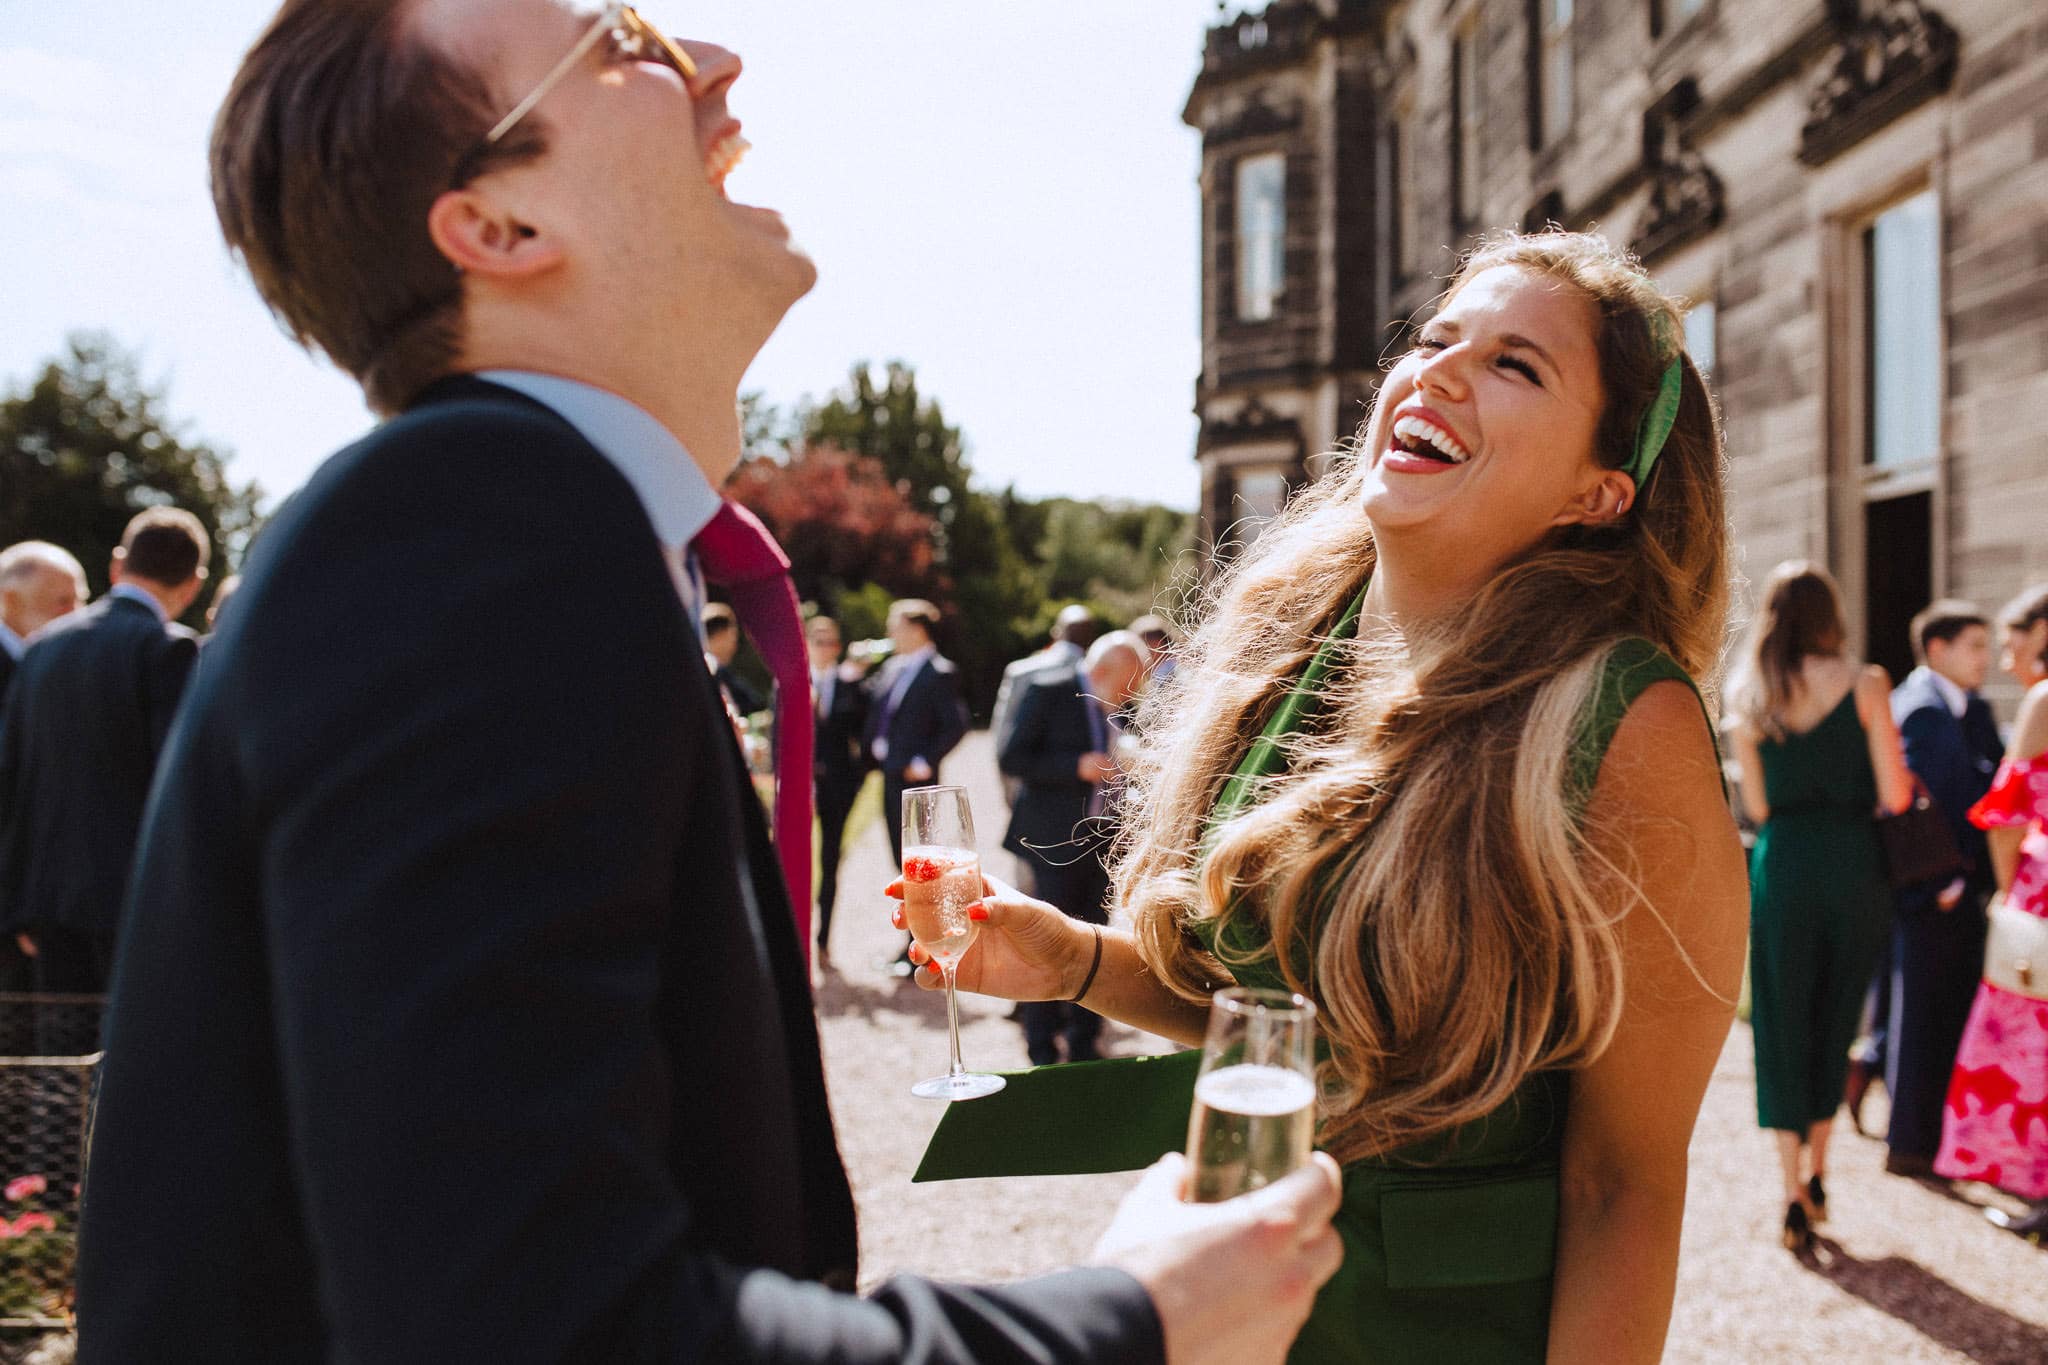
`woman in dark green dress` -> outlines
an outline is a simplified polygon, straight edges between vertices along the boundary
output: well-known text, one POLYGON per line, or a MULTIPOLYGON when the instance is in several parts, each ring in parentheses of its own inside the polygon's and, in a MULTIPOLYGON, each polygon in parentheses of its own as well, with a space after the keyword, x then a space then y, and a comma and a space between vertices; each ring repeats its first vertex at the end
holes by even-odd
MULTIPOLYGON (((1674 306, 1633 262, 1596 237, 1560 233, 1502 240, 1476 254, 1385 382, 1359 439, 1231 567, 1169 682, 1139 713, 1144 756, 1129 777, 1117 885, 1127 927, 1097 932, 999 888, 959 975, 962 988, 1017 998, 1081 998, 1089 1008, 1192 1044, 1218 985, 1278 983, 1313 998, 1325 1043, 1317 1142, 1343 1164, 1345 1266, 1321 1294, 1292 1357, 1298 1361, 1654 1361, 1660 1354, 1675 1276, 1688 1136, 1731 1018, 1740 975, 1745 892, 1712 734, 1691 681, 1714 665, 1728 600, 1721 447, 1709 399, 1681 346, 1674 306)), ((1194 1073, 1188 1055, 1160 1062, 1087 1064, 1031 1073, 996 1098, 953 1107, 942 1127, 989 1158, 978 1173, 1062 1169, 1053 1161, 1176 1142, 1194 1073), (1063 1093, 1072 1101, 1061 1122, 1039 1122, 1029 1106, 1063 1093)))
POLYGON ((1844 655, 1846 636, 1835 585, 1824 569, 1796 560, 1774 569, 1734 682, 1729 732, 1740 770, 1743 807, 1760 830, 1751 857, 1752 912, 1750 972, 1759 1126, 1776 1134, 1786 1208, 1782 1237, 1789 1250, 1807 1249, 1813 1223, 1824 1216, 1828 1142, 1864 997, 1890 932, 1891 902, 1873 819, 1877 809, 1904 810, 1913 791, 1889 705, 1890 682, 1882 667, 1857 665, 1844 655))

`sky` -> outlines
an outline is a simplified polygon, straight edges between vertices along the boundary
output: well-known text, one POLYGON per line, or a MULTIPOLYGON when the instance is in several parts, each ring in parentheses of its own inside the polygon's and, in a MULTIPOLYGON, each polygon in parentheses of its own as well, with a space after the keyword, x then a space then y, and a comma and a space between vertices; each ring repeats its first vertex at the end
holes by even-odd
MULTIPOLYGON (((1198 136, 1179 120, 1217 0, 648 0, 642 12, 671 31, 720 42, 740 53, 747 67, 730 100, 755 149, 727 186, 734 199, 778 208, 820 268, 820 281, 763 351, 744 384, 783 406, 842 384, 853 361, 905 359, 965 436, 979 482, 1032 496, 1127 497, 1193 509, 1199 493, 1191 405, 1199 365, 1198 136)), ((108 0, 86 7, 0 1, 0 388, 20 389, 78 329, 103 329, 134 350, 187 433, 231 453, 230 475, 259 482, 272 503, 371 423, 353 381, 285 339, 221 244, 205 186, 209 123, 240 56, 275 9, 275 0, 108 0)))

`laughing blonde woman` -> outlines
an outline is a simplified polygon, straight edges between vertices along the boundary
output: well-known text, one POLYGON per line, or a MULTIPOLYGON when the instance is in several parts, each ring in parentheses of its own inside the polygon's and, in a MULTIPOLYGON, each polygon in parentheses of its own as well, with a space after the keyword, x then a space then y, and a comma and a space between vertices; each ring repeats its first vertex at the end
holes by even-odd
MULTIPOLYGON (((1745 877, 1709 723, 1693 680, 1711 670, 1722 642, 1728 575, 1720 435, 1670 302, 1629 258, 1592 235, 1549 234, 1501 240, 1471 256, 1410 352, 1391 369, 1352 458, 1298 498, 1227 575, 1172 680, 1139 716, 1147 748, 1130 788, 1117 886, 1127 928, 1095 933, 996 887, 980 939, 959 968, 962 988, 1016 998, 1063 998, 1190 1044, 1200 1040, 1209 995, 1230 982, 1296 990, 1314 999, 1326 1043, 1317 1142, 1345 1164, 1345 1262, 1294 1348, 1296 1361, 1656 1361, 1672 1301, 1692 1123, 1731 1020, 1744 951, 1745 877)), ((1144 1117, 1112 1104, 1077 1141, 1112 1143, 1144 1117)))

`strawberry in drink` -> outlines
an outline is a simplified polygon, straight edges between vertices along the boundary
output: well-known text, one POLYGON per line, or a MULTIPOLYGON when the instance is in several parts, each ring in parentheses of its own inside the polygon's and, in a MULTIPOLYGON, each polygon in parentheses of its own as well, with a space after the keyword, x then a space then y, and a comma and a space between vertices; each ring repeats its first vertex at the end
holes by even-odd
POLYGON ((903 901, 906 923, 913 936, 940 967, 950 970, 975 940, 977 925, 968 915, 969 906, 981 898, 983 885, 978 856, 972 849, 926 846, 905 847, 903 861, 903 901))

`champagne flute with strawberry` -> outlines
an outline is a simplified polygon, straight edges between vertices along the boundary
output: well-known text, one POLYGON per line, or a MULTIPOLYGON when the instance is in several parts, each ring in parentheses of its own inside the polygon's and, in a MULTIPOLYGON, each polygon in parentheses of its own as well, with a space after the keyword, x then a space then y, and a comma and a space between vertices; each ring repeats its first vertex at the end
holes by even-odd
POLYGON ((951 1100, 979 1098, 1000 1091, 1006 1082, 999 1076, 969 1072, 962 1063, 955 981, 956 966, 974 941, 978 927, 968 908, 981 899, 983 886, 968 793, 960 786, 929 786, 906 789, 902 796, 903 904, 907 928, 942 972, 946 996, 951 1048, 949 1073, 913 1085, 914 1096, 951 1100))

